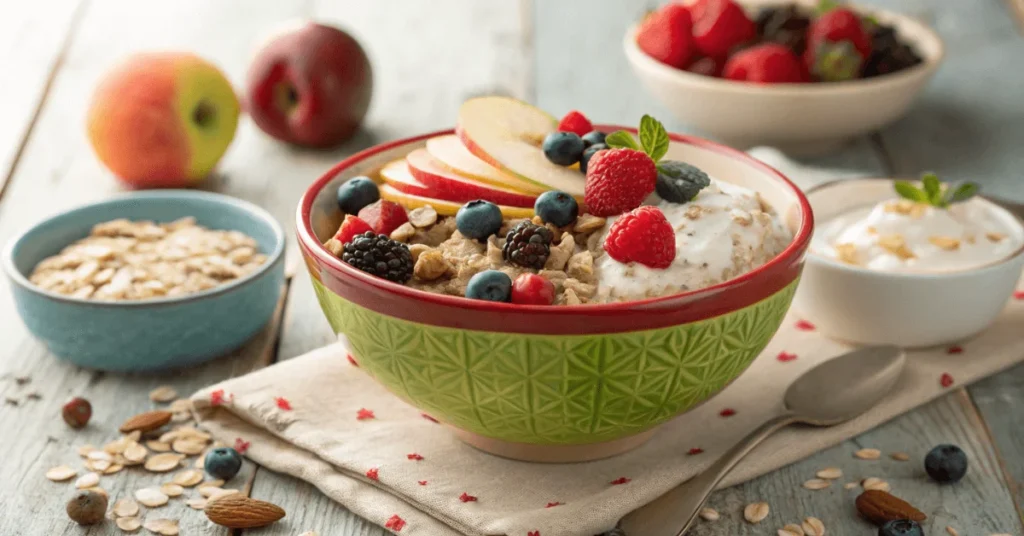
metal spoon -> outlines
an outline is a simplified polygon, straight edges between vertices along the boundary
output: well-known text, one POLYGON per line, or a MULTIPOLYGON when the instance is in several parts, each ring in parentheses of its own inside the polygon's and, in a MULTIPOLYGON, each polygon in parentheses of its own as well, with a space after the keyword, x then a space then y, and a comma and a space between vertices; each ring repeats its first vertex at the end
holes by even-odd
POLYGON ((625 516, 620 523, 620 528, 629 536, 682 536, 693 523, 707 498, 726 474, 759 443, 779 429, 794 423, 802 423, 817 426, 831 426, 850 420, 868 410, 889 393, 897 381, 904 366, 905 356, 900 348, 893 346, 878 346, 863 348, 829 360, 809 370, 792 383, 785 393, 783 413, 760 426, 699 475, 675 488, 651 503, 625 516))

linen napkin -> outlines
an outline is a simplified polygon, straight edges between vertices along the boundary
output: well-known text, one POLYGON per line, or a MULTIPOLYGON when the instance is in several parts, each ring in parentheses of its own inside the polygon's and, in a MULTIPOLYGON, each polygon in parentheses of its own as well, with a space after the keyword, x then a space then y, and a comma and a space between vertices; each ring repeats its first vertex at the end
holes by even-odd
MULTIPOLYGON (((485 454, 459 442, 445 427, 393 396, 347 359, 343 341, 256 372, 211 386, 193 395, 197 417, 216 439, 232 445, 239 440, 248 445, 247 456, 266 468, 306 480, 355 513, 400 535, 459 536, 590 536, 613 528, 620 518, 703 470, 747 433, 780 410, 785 389, 802 372, 851 348, 817 334, 812 321, 791 313, 764 352, 740 378, 706 404, 665 424, 645 446, 611 459, 577 464, 537 464, 509 460, 485 454)), ((906 371, 891 395, 870 412, 844 425, 825 429, 791 427, 778 432, 750 454, 725 478, 724 487, 743 482, 825 449, 961 386, 1024 361, 1018 328, 1024 324, 1024 300, 1013 299, 992 328, 960 346, 910 352, 906 371)), ((851 173, 798 168, 774 150, 757 149, 752 153, 805 184, 851 173)))

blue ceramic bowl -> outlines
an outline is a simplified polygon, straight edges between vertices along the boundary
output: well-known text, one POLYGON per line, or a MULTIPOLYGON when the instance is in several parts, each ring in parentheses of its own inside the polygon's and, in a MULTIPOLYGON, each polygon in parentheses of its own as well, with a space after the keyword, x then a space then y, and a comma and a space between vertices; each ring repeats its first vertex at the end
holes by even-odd
POLYGON ((165 190, 133 193, 68 211, 43 221, 12 240, 4 249, 2 262, 20 315, 31 333, 45 343, 55 355, 84 367, 114 371, 135 371, 177 368, 203 362, 236 349, 258 332, 273 315, 284 281, 284 231, 271 215, 256 205, 223 195, 189 190, 165 190), (209 228, 239 230, 255 239, 268 261, 253 273, 232 282, 187 296, 118 302, 104 302, 72 298, 37 288, 27 277, 40 261, 53 255, 71 243, 88 235, 93 225, 119 218, 165 222, 188 216, 195 217, 199 224, 209 228))

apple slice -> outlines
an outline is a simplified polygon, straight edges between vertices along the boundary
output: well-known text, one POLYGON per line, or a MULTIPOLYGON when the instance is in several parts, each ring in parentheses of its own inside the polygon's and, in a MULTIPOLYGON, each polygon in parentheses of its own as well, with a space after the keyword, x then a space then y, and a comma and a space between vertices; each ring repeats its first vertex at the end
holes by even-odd
POLYGON ((429 187, 416 180, 410 172, 406 160, 400 159, 389 163, 382 168, 379 173, 383 182, 402 192, 418 196, 432 196, 433 192, 429 187))
POLYGON ((445 135, 428 139, 426 143, 426 150, 443 167, 454 173, 470 179, 531 194, 541 194, 549 188, 532 182, 523 180, 513 175, 506 173, 487 163, 471 153, 456 135, 445 135))
POLYGON ((577 170, 556 165, 547 160, 540 148, 545 137, 557 129, 557 120, 543 111, 523 102, 507 97, 490 96, 475 98, 465 101, 459 109, 456 133, 469 151, 487 163, 524 180, 535 183, 579 197, 583 197, 585 176, 577 170))
POLYGON ((517 191, 495 186, 465 178, 449 171, 440 165, 437 161, 426 149, 421 148, 413 151, 407 155, 406 160, 409 170, 414 178, 435 192, 430 196, 454 201, 463 202, 479 199, 487 200, 496 204, 523 207, 533 207, 536 200, 536 196, 521 193, 517 191))
MULTIPOLYGON (((427 205, 432 206, 439 215, 454 216, 463 205, 461 203, 405 193, 386 183, 380 186, 380 194, 382 198, 398 203, 410 210, 427 205)), ((533 208, 498 206, 504 218, 514 219, 523 218, 532 218, 534 214, 533 208)))

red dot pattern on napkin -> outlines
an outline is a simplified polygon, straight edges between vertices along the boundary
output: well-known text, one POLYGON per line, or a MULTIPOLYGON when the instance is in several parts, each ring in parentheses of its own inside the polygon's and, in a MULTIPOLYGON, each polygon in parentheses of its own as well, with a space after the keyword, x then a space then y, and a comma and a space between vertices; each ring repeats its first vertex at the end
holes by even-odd
POLYGON ((406 523, 398 514, 394 515, 385 522, 384 527, 392 530, 396 532, 400 532, 406 525, 406 523))
POLYGON ((277 407, 283 410, 288 411, 292 410, 292 407, 290 403, 286 398, 282 397, 275 397, 274 400, 277 407))
POLYGON ((955 345, 948 348, 947 351, 948 354, 960 354, 964 352, 964 350, 961 346, 955 345))
POLYGON ((360 367, 358 363, 351 354, 346 354, 347 359, 350 364, 356 367, 360 367))
POLYGON ((379 481, 379 468, 371 468, 366 471, 366 477, 370 479, 375 481, 379 481))
POLYGON ((795 354, 783 351, 777 355, 777 360, 781 362, 788 362, 797 359, 797 355, 795 354))
POLYGON ((621 485, 629 483, 632 479, 625 477, 620 477, 610 482, 611 485, 621 485))
POLYGON ((1019 300, 1024 300, 1024 290, 1020 290, 1022 291, 1015 291, 1013 295, 1014 299, 1019 300))
POLYGON ((421 486, 426 486, 428 483, 428 481, 424 480, 418 481, 418 483, 421 486))
POLYGON ((557 502, 550 502, 546 504, 545 508, 551 508, 563 505, 565 503, 557 502))
POLYGON ((802 331, 813 331, 817 328, 814 324, 806 320, 798 320, 794 325, 795 328, 802 331))
POLYGON ((423 456, 420 455, 416 453, 412 453, 407 455, 407 459, 416 461, 420 461, 424 459, 423 456))
POLYGON ((541 535, 540 531, 529 531, 527 535, 528 536, 541 536, 541 535))
POLYGON ((736 414, 735 410, 731 408, 726 408, 720 411, 720 416, 725 418, 730 417, 736 414))
POLYGON ((942 387, 948 388, 954 384, 954 378, 948 373, 943 373, 940 378, 940 383, 942 387))
POLYGON ((226 402, 225 393, 223 389, 218 389, 211 392, 210 397, 210 404, 213 406, 217 406, 222 405, 226 402))
POLYGON ((423 418, 436 424, 439 424, 439 421, 433 417, 425 413, 420 413, 423 418))
POLYGON ((468 493, 464 492, 459 496, 459 500, 464 503, 473 502, 475 502, 479 499, 475 496, 469 495, 468 493))
POLYGON ((357 412, 356 420, 363 420, 374 419, 375 415, 373 411, 365 408, 360 408, 357 412))
POLYGON ((249 449, 251 445, 251 442, 243 440, 242 438, 236 438, 234 445, 234 449, 240 454, 245 454, 249 449))
POLYGON ((688 455, 693 456, 693 455, 697 455, 702 453, 705 451, 701 448, 697 447, 693 448, 692 448, 688 451, 688 455))

